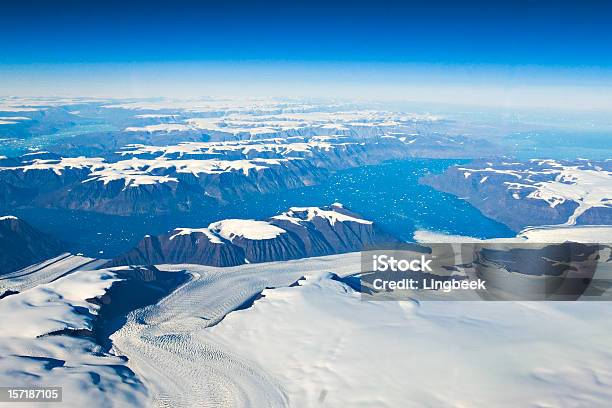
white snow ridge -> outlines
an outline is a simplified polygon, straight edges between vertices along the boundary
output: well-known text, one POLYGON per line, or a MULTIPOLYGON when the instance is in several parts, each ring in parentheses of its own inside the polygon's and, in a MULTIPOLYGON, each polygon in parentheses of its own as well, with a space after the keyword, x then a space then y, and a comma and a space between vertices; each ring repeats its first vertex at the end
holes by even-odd
POLYGON ((227 219, 211 224, 208 228, 215 233, 226 239, 231 241, 237 237, 254 240, 263 240, 275 238, 281 234, 286 233, 286 231, 265 221, 237 219, 227 219))
MULTIPOLYGON (((326 210, 319 207, 291 207, 288 211, 273 217, 273 219, 286 220, 298 224, 302 221, 306 221, 310 222, 316 218, 321 218, 326 220, 332 227, 337 222, 354 222, 362 224, 372 224, 372 221, 366 220, 361 218, 355 217, 339 212, 331 210, 326 210)), ((331 207, 343 208, 341 203, 334 203, 331 207)))
MULTIPOLYGON (((177 236, 184 235, 199 234, 203 234, 208 238, 211 243, 217 244, 221 244, 223 243, 218 236, 213 233, 209 228, 176 228, 173 235, 168 239, 171 240, 177 236)), ((146 236, 149 237, 151 236, 146 236)))

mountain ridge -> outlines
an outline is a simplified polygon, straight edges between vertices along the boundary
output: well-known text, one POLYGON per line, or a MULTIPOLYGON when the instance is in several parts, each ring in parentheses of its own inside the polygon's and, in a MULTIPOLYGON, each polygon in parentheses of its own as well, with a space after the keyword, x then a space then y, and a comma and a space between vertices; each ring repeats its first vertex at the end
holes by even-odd
POLYGON ((376 228, 373 223, 347 210, 339 202, 327 207, 292 207, 287 211, 263 221, 234 219, 222 220, 211 224, 206 228, 178 228, 158 236, 145 236, 135 248, 111 260, 106 266, 112 266, 140 264, 191 263, 215 266, 235 266, 244 264, 287 260, 357 251, 371 245, 397 242, 396 239, 376 228))

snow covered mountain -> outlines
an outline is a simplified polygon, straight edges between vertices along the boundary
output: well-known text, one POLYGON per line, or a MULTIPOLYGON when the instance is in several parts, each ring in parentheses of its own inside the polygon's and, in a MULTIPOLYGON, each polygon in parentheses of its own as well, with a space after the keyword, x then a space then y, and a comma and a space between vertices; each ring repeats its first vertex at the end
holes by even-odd
MULTIPOLYGON (((393 136, 404 139, 411 144, 413 154, 430 157, 447 157, 451 155, 464 155, 468 148, 470 152, 483 151, 492 146, 489 142, 462 135, 462 131, 455 131, 454 121, 433 114, 389 111, 365 105, 327 101, 311 102, 268 99, 216 99, 206 98, 189 100, 165 99, 150 101, 55 98, 0 98, 0 130, 17 139, 33 139, 31 144, 26 141, 25 146, 39 147, 68 156, 106 156, 128 144, 170 145, 188 141, 193 142, 251 140, 278 138, 285 139, 293 137, 309 138, 319 136, 342 136, 361 141, 372 140, 393 136), (45 135, 58 132, 58 137, 46 139, 45 135), (42 144, 35 141, 40 135, 42 144)), ((14 143, 17 150, 23 149, 25 143, 14 143)))
POLYGON ((37 230, 24 221, 14 216, 0 216, 0 276, 54 256, 62 252, 62 244, 54 238, 37 230))
POLYGON ((310 207, 294 207, 288 211, 263 221, 236 219, 227 219, 210 224, 207 228, 179 228, 159 236, 147 236, 133 249, 111 261, 108 266, 125 265, 179 263, 187 263, 220 266, 232 266, 248 263, 268 262, 356 251, 368 246, 397 241, 376 228, 372 222, 365 220, 345 209, 339 203, 326 208, 310 207))
POLYGON ((442 191, 456 195, 468 201, 488 216, 501 222, 518 231, 529 226, 564 224, 562 225, 612 225, 612 160, 594 161, 580 159, 575 161, 533 160, 526 162, 484 162, 478 161, 467 165, 450 167, 443 175, 433 175, 423 178, 422 182, 442 191))
POLYGON ((187 211, 202 205, 226 202, 254 194, 263 194, 316 184, 332 171, 381 162, 385 160, 411 157, 417 139, 389 136, 366 143, 339 137, 316 136, 309 138, 272 139, 248 141, 214 142, 185 142, 172 146, 127 145, 108 158, 98 157, 66 157, 46 152, 33 152, 14 159, 0 160, 0 206, 32 205, 42 207, 74 209, 120 215, 127 215, 187 211))
POLYGON ((190 132, 199 131, 204 132, 212 140, 246 140, 276 138, 303 137, 309 137, 319 135, 340 135, 366 139, 384 136, 390 132, 400 132, 412 129, 418 124, 422 125, 440 122, 441 118, 431 115, 404 114, 380 111, 366 110, 329 112, 321 111, 266 114, 246 114, 226 112, 219 117, 189 117, 180 121, 178 117, 173 123, 166 122, 141 126, 126 127, 123 131, 136 133, 143 132, 151 133, 190 132))
POLYGON ((293 159, 215 160, 151 160, 133 159, 107 163, 103 158, 72 158, 32 159, 25 157, 19 165, 0 167, 0 186, 5 206, 28 204, 43 207, 68 208, 122 215, 189 209, 193 205, 239 197, 252 193, 262 193, 312 184, 320 175, 320 171, 303 160, 293 159))

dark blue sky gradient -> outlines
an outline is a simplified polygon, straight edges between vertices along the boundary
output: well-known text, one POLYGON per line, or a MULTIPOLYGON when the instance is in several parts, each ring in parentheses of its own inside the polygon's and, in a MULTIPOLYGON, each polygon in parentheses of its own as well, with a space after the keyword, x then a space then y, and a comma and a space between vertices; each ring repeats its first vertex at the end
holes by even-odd
POLYGON ((517 66, 528 65, 559 67, 612 67, 612 2, 606 1, 443 1, 367 1, 205 2, 168 2, 62 1, 3 1, 0 14, 0 64, 71 63, 186 61, 336 61, 443 64, 491 64, 517 66))

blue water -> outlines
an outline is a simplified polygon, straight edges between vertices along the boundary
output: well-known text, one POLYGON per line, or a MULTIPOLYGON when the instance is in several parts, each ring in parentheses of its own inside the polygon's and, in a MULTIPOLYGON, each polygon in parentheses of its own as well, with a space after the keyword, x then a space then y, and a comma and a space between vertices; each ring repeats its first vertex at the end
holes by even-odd
POLYGON ((13 210, 14 214, 23 218, 42 230, 51 233, 68 242, 72 251, 94 256, 111 257, 134 246, 146 234, 156 235, 178 227, 205 227, 211 222, 225 218, 245 218, 262 219, 286 210, 292 206, 325 206, 339 201, 348 208, 375 222, 383 229, 406 241, 412 240, 414 231, 420 229, 481 238, 510 237, 516 234, 508 228, 484 216, 467 202, 418 183, 420 177, 428 173, 440 173, 450 166, 466 162, 461 160, 421 159, 411 159, 352 169, 338 172, 330 176, 324 184, 273 194, 256 196, 227 205, 202 210, 157 217, 123 217, 68 210, 30 209, 13 210))
POLYGON ((429 173, 441 173, 451 165, 467 163, 463 160, 413 159, 388 162, 380 165, 357 168, 339 172, 334 175, 324 184, 269 197, 264 197, 248 202, 257 203, 257 207, 274 206, 274 213, 282 211, 291 206, 328 205, 334 202, 340 202, 348 208, 377 223, 380 227, 404 240, 411 240, 415 230, 422 229, 485 238, 517 235, 505 226, 482 215, 478 210, 466 202, 448 194, 439 192, 418 182, 420 177, 429 173))
POLYGON ((542 158, 562 160, 574 160, 578 158, 587 158, 593 160, 604 160, 612 157, 612 145, 610 141, 612 137, 612 132, 584 131, 579 132, 559 131, 536 131, 511 134, 501 141, 505 149, 518 159, 525 160, 536 158, 542 158))
POLYGON ((65 139, 75 138, 88 133, 111 131, 118 130, 116 127, 108 124, 99 124, 81 124, 62 130, 53 133, 41 135, 37 135, 24 138, 0 138, 0 154, 9 157, 17 157, 32 150, 44 150, 50 146, 65 139))

